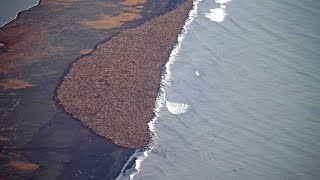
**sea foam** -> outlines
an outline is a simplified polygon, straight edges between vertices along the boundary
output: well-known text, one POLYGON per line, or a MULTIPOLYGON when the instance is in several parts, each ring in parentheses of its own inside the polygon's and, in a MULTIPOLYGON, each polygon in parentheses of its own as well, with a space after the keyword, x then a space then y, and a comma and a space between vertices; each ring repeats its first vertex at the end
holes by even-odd
POLYGON ((226 6, 225 4, 231 0, 216 0, 215 3, 220 4, 220 7, 218 8, 210 9, 210 13, 206 13, 205 16, 206 17, 210 19, 212 21, 219 22, 223 22, 225 17, 225 16, 229 15, 226 12, 226 6))
POLYGON ((215 0, 215 3, 222 4, 224 4, 232 0, 215 0))
POLYGON ((210 13, 206 13, 206 15, 204 15, 212 21, 219 22, 223 22, 225 17, 228 14, 226 13, 224 8, 216 8, 214 9, 210 9, 210 13))
POLYGON ((186 112, 189 107, 189 105, 188 104, 178 103, 174 102, 166 101, 166 107, 170 113, 171 112, 173 114, 181 114, 186 112))

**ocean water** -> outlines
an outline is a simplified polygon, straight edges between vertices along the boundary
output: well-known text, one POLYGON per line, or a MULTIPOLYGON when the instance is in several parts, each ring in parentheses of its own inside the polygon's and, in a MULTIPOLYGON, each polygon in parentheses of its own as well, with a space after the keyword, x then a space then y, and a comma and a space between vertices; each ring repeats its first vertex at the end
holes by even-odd
POLYGON ((195 8, 185 26, 185 30, 179 38, 179 43, 171 55, 164 71, 161 90, 156 105, 156 116, 150 124, 150 130, 154 134, 149 149, 138 151, 131 159, 134 164, 132 169, 124 168, 118 179, 170 179, 174 180, 215 179, 274 179, 320 179, 320 14, 320 1, 316 0, 240 0, 204 0, 195 2, 195 8))
POLYGON ((38 4, 39 0, 1 0, 0 5, 0 27, 4 26, 6 24, 10 21, 16 18, 17 13, 30 8, 38 4))

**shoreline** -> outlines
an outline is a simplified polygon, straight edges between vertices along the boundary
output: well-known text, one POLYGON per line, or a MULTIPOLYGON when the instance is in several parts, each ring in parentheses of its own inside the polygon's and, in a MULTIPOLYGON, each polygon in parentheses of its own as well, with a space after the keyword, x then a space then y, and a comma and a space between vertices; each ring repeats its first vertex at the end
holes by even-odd
POLYGON ((148 155, 155 147, 154 141, 158 138, 155 132, 155 121, 158 120, 160 111, 166 103, 166 93, 165 88, 170 82, 170 68, 173 63, 174 65, 175 58, 179 53, 181 46, 183 40, 188 31, 187 26, 193 21, 196 16, 197 18, 198 10, 198 3, 203 0, 197 0, 193 2, 193 7, 189 12, 181 31, 177 37, 177 41, 169 56, 168 60, 161 69, 161 78, 157 98, 155 103, 154 116, 148 124, 149 130, 151 135, 147 149, 143 149, 137 150, 135 152, 127 161, 116 180, 124 179, 129 176, 132 179, 139 174, 143 162, 148 156, 148 155))
POLYGON ((44 1, 42 0, 38 0, 37 4, 35 4, 31 6, 30 6, 26 9, 20 10, 22 11, 17 11, 17 12, 14 18, 9 20, 9 21, 6 22, 2 25, 0 25, 0 29, 1 28, 5 26, 15 20, 19 18, 20 14, 26 11, 29 11, 33 8, 37 6, 42 2, 40 1, 44 1))

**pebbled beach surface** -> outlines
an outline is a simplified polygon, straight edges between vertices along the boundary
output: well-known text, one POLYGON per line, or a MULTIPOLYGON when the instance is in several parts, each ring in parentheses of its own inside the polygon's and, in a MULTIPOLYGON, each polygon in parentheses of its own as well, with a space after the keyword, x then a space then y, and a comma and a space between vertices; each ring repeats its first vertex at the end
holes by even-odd
MULTIPOLYGON (((38 5, 20 13, 16 19, 0 28, 0 161, 0 179, 112 179, 118 175, 121 169, 134 150, 126 147, 132 146, 121 147, 85 127, 76 119, 69 115, 55 99, 55 93, 63 78, 72 63, 89 53, 96 50, 99 43, 106 42, 125 29, 136 27, 151 19, 174 9, 180 1, 172 0, 125 0, 121 1, 105 0, 56 0, 52 1, 42 0, 38 5)), ((160 69, 156 72, 159 80, 160 69)), ((153 102, 150 109, 154 106, 153 102)))
POLYGON ((188 0, 173 10, 165 14, 148 21, 137 27, 123 31, 108 41, 99 45, 92 53, 80 59, 74 63, 65 77, 63 82, 57 91, 57 100, 64 106, 65 110, 81 121, 82 124, 91 129, 98 134, 111 140, 117 145, 130 148, 140 148, 147 145, 149 137, 148 124, 153 116, 154 103, 156 99, 160 81, 162 67, 168 59, 183 25, 193 4, 191 0, 188 0))

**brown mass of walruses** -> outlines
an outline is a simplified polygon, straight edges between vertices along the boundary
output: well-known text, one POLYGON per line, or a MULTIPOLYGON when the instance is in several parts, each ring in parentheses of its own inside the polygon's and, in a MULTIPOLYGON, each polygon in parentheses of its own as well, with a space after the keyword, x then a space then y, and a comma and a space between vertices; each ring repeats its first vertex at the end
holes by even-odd
POLYGON ((131 148, 139 148, 143 147, 147 144, 149 139, 148 122, 152 119, 154 106, 158 91, 161 74, 161 69, 168 59, 169 55, 177 41, 177 37, 180 32, 185 21, 192 6, 192 0, 187 0, 171 11, 165 14, 152 19, 137 27, 125 30, 121 32, 108 41, 99 45, 92 53, 81 58, 73 64, 57 91, 57 99, 67 112, 80 121, 84 125, 98 134, 111 140, 118 145, 131 148))

